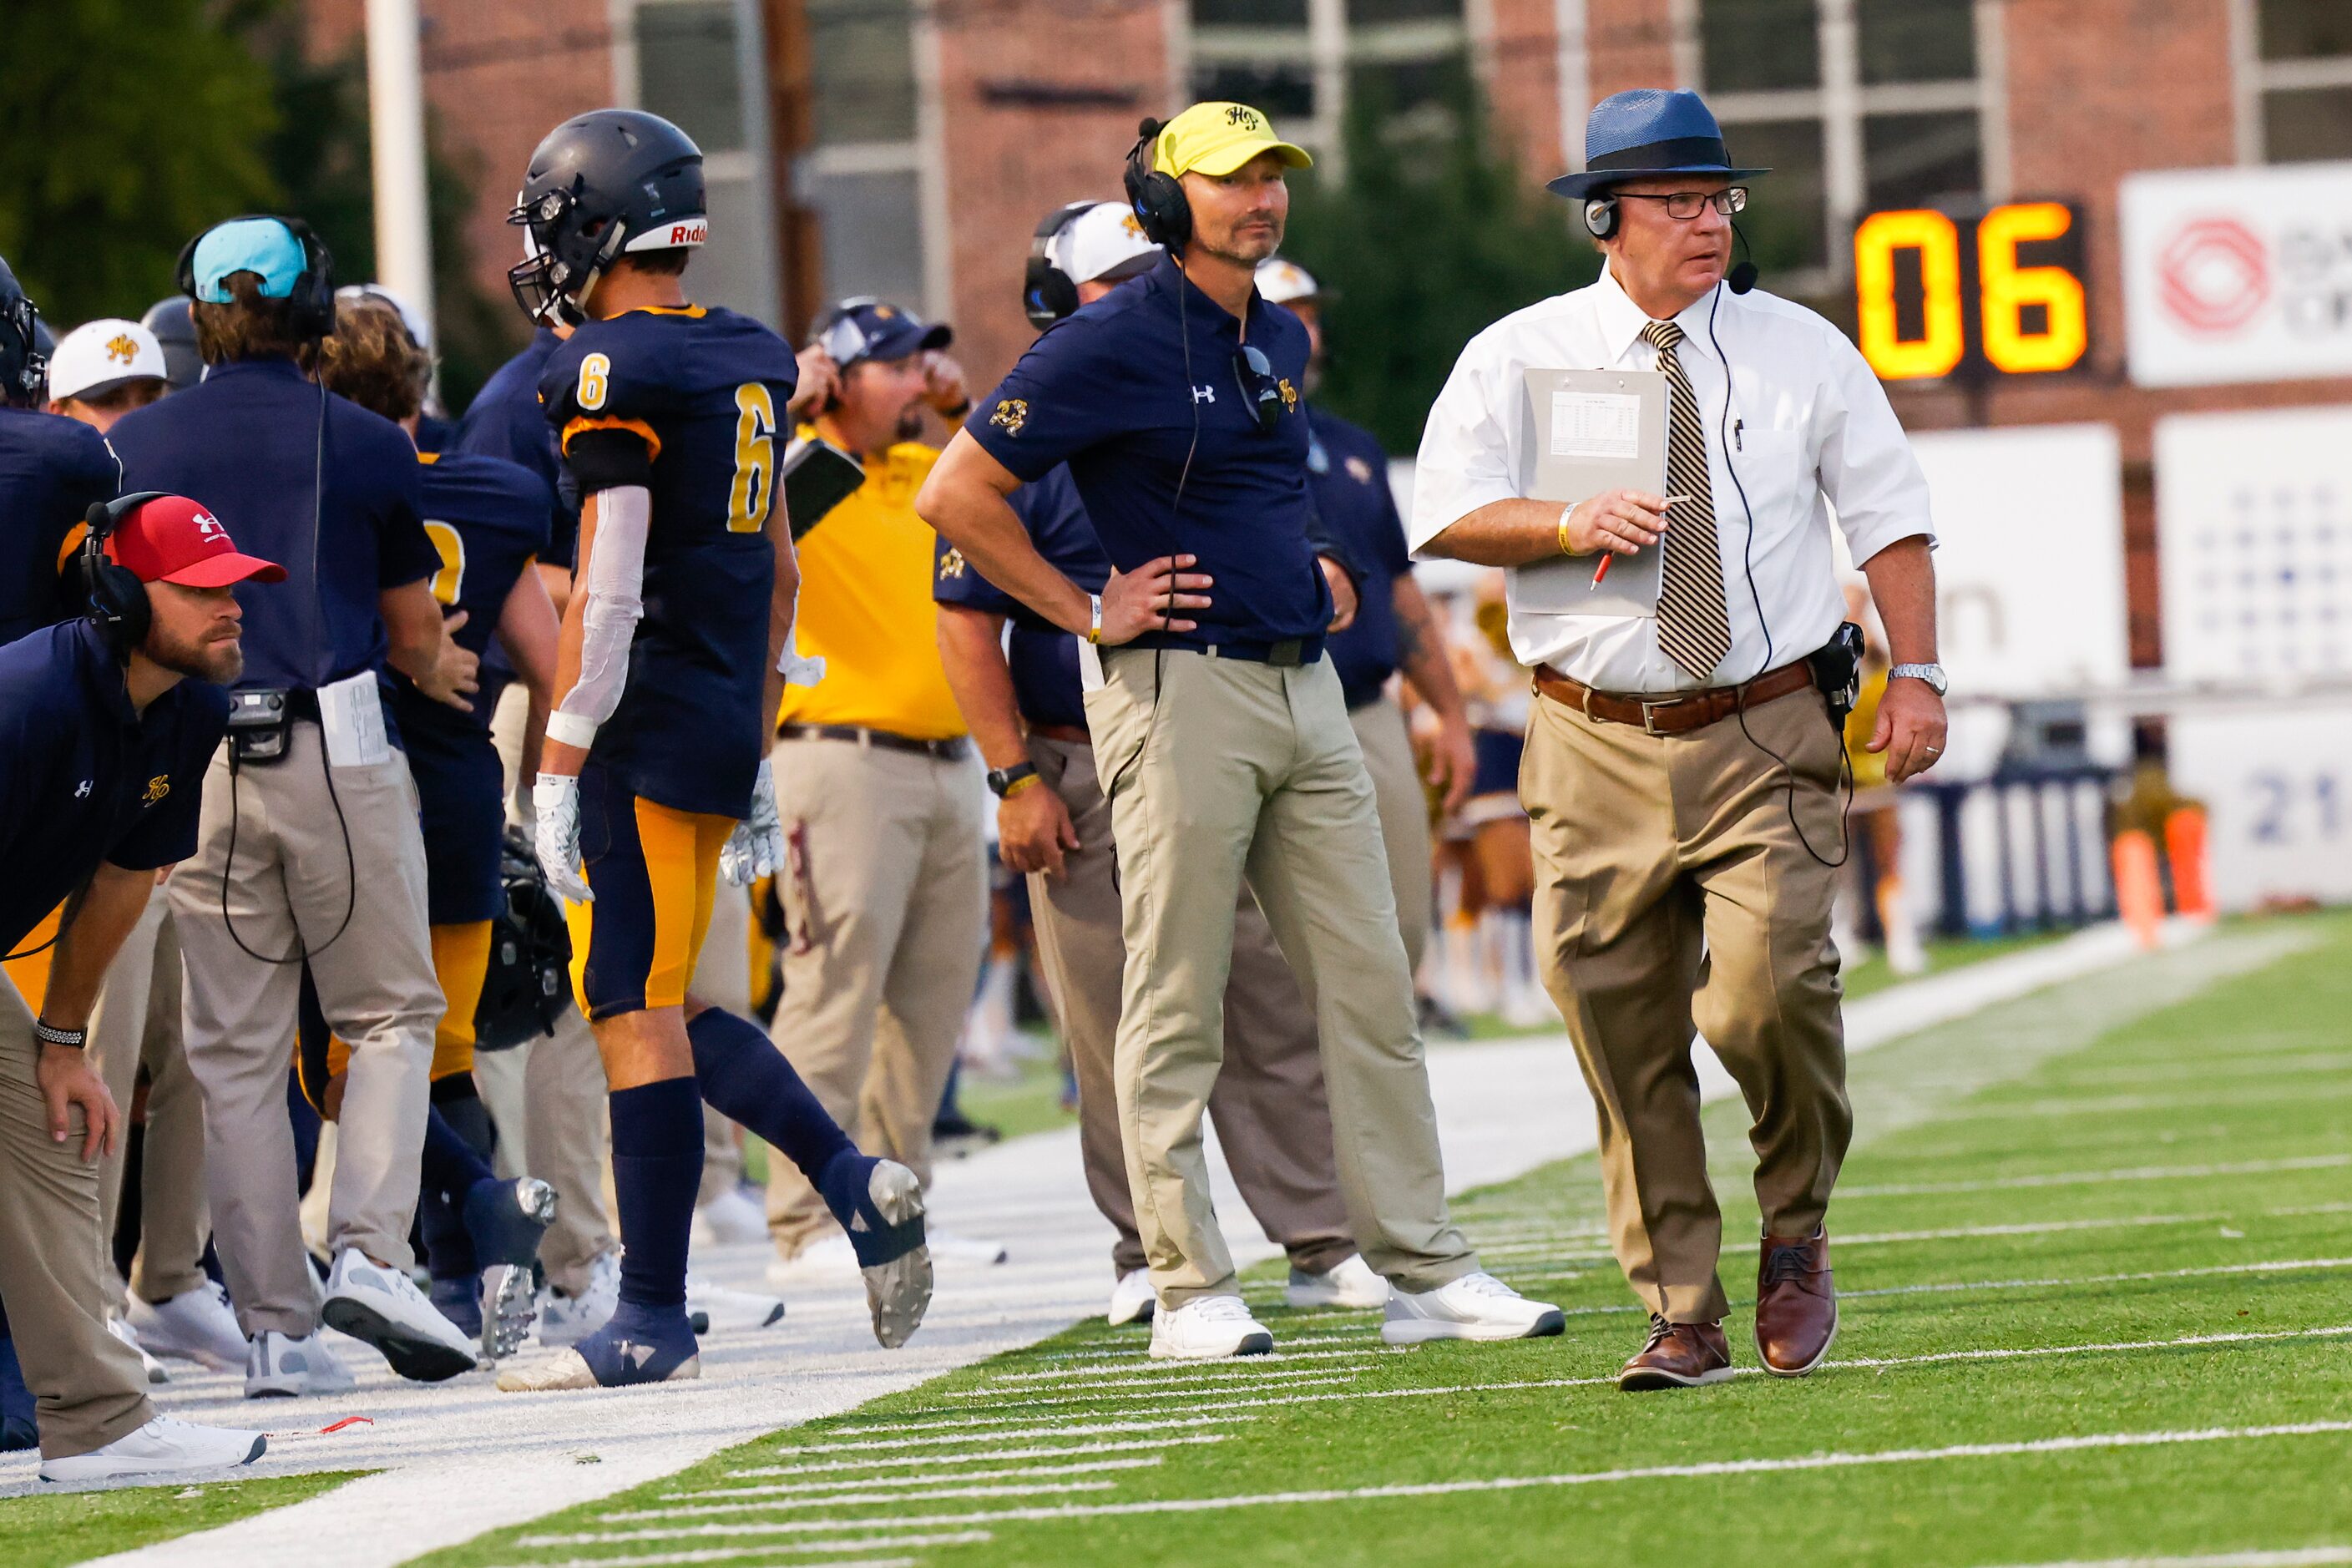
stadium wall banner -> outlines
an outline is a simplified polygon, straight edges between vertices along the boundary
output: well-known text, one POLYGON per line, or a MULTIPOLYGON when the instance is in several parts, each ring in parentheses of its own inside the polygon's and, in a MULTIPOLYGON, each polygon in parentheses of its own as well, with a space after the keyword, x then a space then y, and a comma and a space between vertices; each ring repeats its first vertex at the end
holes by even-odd
POLYGON ((2122 255, 2129 370, 2137 384, 2160 386, 2352 375, 2352 230, 2342 216, 2352 209, 2352 161, 2272 167, 2144 173, 2121 182, 2122 255))
POLYGON ((2175 787, 2208 804, 2216 900, 2231 910, 2291 899, 2352 900, 2352 408, 2307 408, 2167 416, 2154 431, 2165 670, 2177 681, 2271 684, 2280 699, 2178 714, 2169 724, 2169 757, 2175 787))

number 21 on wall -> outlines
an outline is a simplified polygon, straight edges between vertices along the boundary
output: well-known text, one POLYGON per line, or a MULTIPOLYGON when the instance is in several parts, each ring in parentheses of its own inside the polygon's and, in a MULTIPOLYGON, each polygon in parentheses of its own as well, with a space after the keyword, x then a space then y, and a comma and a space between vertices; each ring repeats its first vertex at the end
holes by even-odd
POLYGON ((1874 212, 1856 229, 1854 244, 1858 346, 1877 375, 1887 381, 1939 378, 1958 371, 2020 374, 2064 371, 2077 364, 2088 346, 2079 214, 2067 204, 2044 201, 1999 205, 1972 218, 1926 208, 1874 212), (2019 253, 2027 245, 2048 258, 2028 266, 2019 253))

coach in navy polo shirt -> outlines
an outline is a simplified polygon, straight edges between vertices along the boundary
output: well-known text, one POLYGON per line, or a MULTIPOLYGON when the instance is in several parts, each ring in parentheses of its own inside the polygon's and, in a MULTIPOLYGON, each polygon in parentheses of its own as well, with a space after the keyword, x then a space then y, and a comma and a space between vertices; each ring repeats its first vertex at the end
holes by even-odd
POLYGON ((407 1278, 434 1037, 445 1004, 429 952, 425 863, 414 784, 384 692, 387 664, 432 698, 468 708, 477 657, 450 639, 429 583, 442 561, 423 526, 415 450, 398 426, 316 385, 301 366, 332 323, 331 259, 285 219, 250 216, 216 226, 196 240, 188 261, 204 381, 120 422, 110 434, 133 488, 168 489, 200 499, 239 538, 287 565, 285 587, 246 598, 245 691, 283 693, 287 720, 274 757, 216 755, 196 850, 167 884, 184 962, 184 1047, 206 1103, 206 1168, 218 1250, 249 1348, 248 1396, 337 1393, 351 1381, 315 1333, 322 1314, 287 1172, 294 1152, 284 1103, 301 973, 306 963, 330 1026, 353 1048, 340 1122, 328 1240, 334 1258, 324 1317, 376 1344, 406 1376, 471 1366, 472 1348, 407 1278))
POLYGON ((1273 1336, 1248 1316, 1213 1213, 1199 1123, 1222 1056, 1222 1005, 1244 873, 1314 997, 1350 1228, 1368 1264, 1394 1285, 1385 1332, 1396 1342, 1559 1332, 1563 1318, 1486 1276, 1447 1214, 1434 1118, 1371 787, 1322 637, 1334 606, 1308 537, 1304 328, 1256 294, 1254 270, 1280 243, 1288 201, 1285 172, 1310 162, 1246 105, 1205 102, 1144 132, 1126 176, 1139 223, 1171 256, 1141 280, 1085 308, 1045 334, 954 438, 918 499, 918 510, 983 574, 1051 622, 1108 649, 1085 703, 1121 859, 1127 966, 1115 1067, 1129 1183, 1160 1309, 1153 1317, 1154 1355, 1198 1360, 1267 1351, 1273 1336), (1064 461, 1117 571, 1091 595, 1041 558, 1005 497, 1064 461))
POLYGON ((59 583, 59 552, 91 502, 110 499, 119 491, 119 467, 100 433, 80 422, 38 410, 35 395, 44 369, 34 338, 37 311, 22 293, 5 260, 0 260, 0 643, 6 643, 56 621, 68 612, 59 583))
POLYGON ((165 495, 137 504, 112 531, 106 553, 137 585, 113 591, 114 623, 77 616, 0 649, 0 951, 14 954, 49 911, 69 897, 43 996, 27 1000, 0 975, 0 1279, 6 1279, 9 1326, 37 1401, 45 1479, 64 1480, 242 1463, 262 1452, 260 1437, 160 1423, 147 1402, 138 1354, 107 1332, 100 1259, 98 1152, 116 1135, 121 1114, 81 1050, 106 969, 146 907, 157 870, 193 851, 206 767, 225 729, 229 701, 218 684, 236 679, 240 608, 231 584, 283 579, 275 564, 239 553, 217 521, 188 499, 165 495))

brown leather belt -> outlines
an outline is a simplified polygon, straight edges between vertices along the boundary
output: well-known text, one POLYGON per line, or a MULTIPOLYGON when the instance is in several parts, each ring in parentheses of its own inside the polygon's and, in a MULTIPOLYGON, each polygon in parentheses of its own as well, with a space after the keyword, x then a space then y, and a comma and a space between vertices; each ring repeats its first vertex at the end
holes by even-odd
POLYGON ((1084 726, 1032 723, 1027 728, 1027 732, 1034 737, 1072 745, 1091 745, 1091 732, 1084 726))
POLYGON ((935 740, 918 739, 885 731, 857 726, 787 722, 777 727, 778 738, 787 740, 823 740, 845 742, 885 749, 925 755, 939 761, 959 761, 966 754, 969 743, 964 736, 935 740))
POLYGON ((1814 685, 1811 661, 1800 659, 1737 688, 1712 688, 1665 698, 1613 695, 1592 690, 1546 666, 1536 667, 1533 687, 1539 695, 1582 713, 1590 719, 1640 727, 1651 734, 1678 734, 1698 730, 1731 716, 1744 707, 1750 709, 1814 685))

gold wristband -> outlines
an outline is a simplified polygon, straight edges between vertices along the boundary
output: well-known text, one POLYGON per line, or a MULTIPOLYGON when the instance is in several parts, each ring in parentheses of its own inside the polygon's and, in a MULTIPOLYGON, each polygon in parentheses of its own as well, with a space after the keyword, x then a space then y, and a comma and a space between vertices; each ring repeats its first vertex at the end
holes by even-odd
POLYGON ((1004 788, 1000 799, 1008 800, 1022 793, 1030 787, 1039 784, 1042 780, 1038 774, 1032 773, 1015 780, 1004 788))
POLYGON ((1574 510, 1573 505, 1564 509, 1557 523, 1556 537, 1559 552, 1564 555, 1572 555, 1576 553, 1572 548, 1569 533, 1569 523, 1574 510))
POLYGON ((1090 644, 1100 645, 1103 628, 1103 603, 1101 594, 1089 595, 1091 624, 1087 634, 1087 641, 1090 644))

